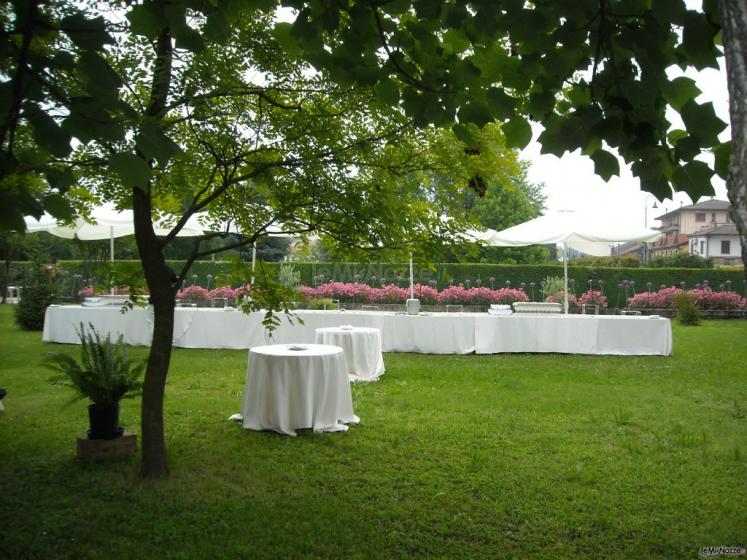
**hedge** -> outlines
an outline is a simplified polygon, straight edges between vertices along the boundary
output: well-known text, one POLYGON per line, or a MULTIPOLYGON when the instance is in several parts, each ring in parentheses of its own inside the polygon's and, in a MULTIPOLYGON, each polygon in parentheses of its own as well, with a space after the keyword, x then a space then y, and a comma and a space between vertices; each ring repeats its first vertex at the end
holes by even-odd
MULTIPOLYGON (((712 289, 719 290, 721 285, 730 282, 730 289, 747 297, 747 291, 742 270, 726 269, 648 268, 624 268, 569 265, 569 279, 576 281, 573 290, 578 296, 586 290, 588 280, 592 280, 595 291, 599 289, 599 280, 611 307, 624 307, 627 297, 646 290, 648 282, 654 292, 662 286, 679 286, 682 281, 688 289, 707 281, 712 289), (627 287, 619 287, 626 280, 627 287)), ((436 265, 431 269, 414 264, 415 282, 434 285, 440 290, 452 284, 468 283, 474 288, 479 280, 481 286, 499 288, 506 287, 508 281, 511 288, 519 288, 524 282, 524 289, 535 301, 540 299, 541 282, 548 276, 563 277, 563 266, 559 264, 529 265, 469 264, 445 263, 436 265)), ((302 284, 310 286, 327 281, 353 282, 357 280, 372 285, 380 286, 382 277, 387 283, 394 283, 404 287, 409 283, 409 264, 357 263, 305 263, 292 263, 299 272, 302 284)), ((213 275, 209 288, 224 284, 236 265, 227 261, 201 261, 193 264, 185 285, 197 284, 208 288, 208 275, 213 275)), ((84 261, 58 261, 57 266, 59 271, 58 284, 62 283, 68 291, 94 277, 102 277, 101 264, 84 261)), ((260 263, 256 275, 268 274, 275 278, 282 263, 260 263)), ((139 261, 114 261, 114 268, 123 271, 139 270, 139 261)), ((184 261, 168 261, 169 266, 178 271, 184 261)), ((14 263, 14 271, 28 267, 29 263, 14 263)))

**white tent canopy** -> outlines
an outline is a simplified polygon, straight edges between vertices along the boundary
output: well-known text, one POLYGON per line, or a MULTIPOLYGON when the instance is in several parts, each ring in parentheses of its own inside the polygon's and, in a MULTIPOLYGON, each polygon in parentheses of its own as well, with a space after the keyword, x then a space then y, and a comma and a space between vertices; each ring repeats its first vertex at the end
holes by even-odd
POLYGON ((609 216, 585 214, 571 210, 562 210, 544 215, 496 233, 487 240, 488 246, 513 247, 541 244, 555 244, 562 245, 564 249, 564 311, 568 313, 568 300, 567 248, 571 248, 596 256, 608 256, 613 244, 620 242, 652 242, 659 238, 660 232, 644 228, 639 228, 617 224, 609 216))
MULTIPOLYGON (((58 237, 69 239, 77 238, 83 241, 110 239, 110 258, 114 261, 114 239, 135 234, 133 214, 132 210, 117 211, 111 204, 92 209, 90 222, 78 217, 71 225, 60 225, 57 220, 48 214, 44 214, 39 220, 29 217, 25 219, 28 232, 34 232, 45 231, 58 237)), ((182 237, 192 237, 204 235, 205 231, 198 221, 199 217, 195 214, 176 235, 182 237)), ((155 223, 155 234, 163 236, 168 235, 171 229, 166 224, 155 223)))

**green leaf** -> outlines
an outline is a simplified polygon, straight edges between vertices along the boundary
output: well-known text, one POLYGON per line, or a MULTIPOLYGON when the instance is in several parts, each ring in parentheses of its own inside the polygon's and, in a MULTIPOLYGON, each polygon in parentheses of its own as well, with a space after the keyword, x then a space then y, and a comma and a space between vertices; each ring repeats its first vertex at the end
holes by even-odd
POLYGON ((662 92, 667 102, 679 112, 685 104, 692 99, 696 98, 702 91, 696 86, 695 81, 689 78, 683 76, 664 83, 662 87, 662 92))
POLYGON ((105 99, 110 102, 114 102, 118 97, 118 90, 123 83, 121 79, 111 66, 107 63, 105 59, 95 52, 87 51, 80 56, 78 62, 78 67, 80 71, 85 77, 87 82, 86 89, 95 97, 100 97, 105 99))
POLYGON ((400 93, 396 83, 390 79, 386 78, 377 83, 374 87, 374 91, 379 102, 385 106, 394 106, 398 105, 400 97, 400 93))
POLYGON ((517 101, 512 97, 506 94, 504 90, 499 88, 491 87, 487 93, 487 98, 493 114, 496 119, 503 120, 509 119, 513 116, 517 101))
POLYGON ((672 176, 672 182, 676 190, 683 191, 687 193, 692 200, 697 200, 703 196, 711 196, 715 194, 711 182, 711 178, 714 172, 704 162, 698 161, 692 161, 683 166, 676 167, 672 176))
POLYGON ((595 173, 606 181, 609 181, 612 176, 615 175, 619 176, 619 162, 617 157, 603 149, 599 149, 590 156, 594 163, 595 173))
POLYGON ((730 141, 725 143, 721 144, 714 149, 715 161, 715 170, 719 177, 726 180, 729 173, 729 168, 732 149, 732 145, 730 141))
POLYGON ((49 116, 37 108, 33 108, 27 113, 27 117, 33 129, 33 136, 38 145, 54 156, 61 157, 67 156, 71 151, 71 136, 62 128, 49 116))
POLYGON ((445 51, 450 54, 459 54, 470 48, 471 44, 469 40, 461 30, 452 28, 447 30, 443 35, 442 43, 445 51))
POLYGON ((70 168, 47 167, 45 171, 45 175, 48 183, 51 187, 55 188, 64 193, 73 183, 75 179, 73 172, 70 168))
POLYGON ((503 125, 502 130, 506 138, 506 146, 510 148, 514 147, 515 148, 522 149, 528 145, 532 137, 532 131, 531 126, 527 120, 521 117, 517 116, 507 122, 503 125))
POLYGON ((143 122, 139 133, 136 138, 136 145, 148 159, 156 158, 161 165, 165 165, 172 156, 180 152, 181 148, 172 140, 167 136, 157 122, 152 119, 148 119, 143 122))
POLYGON ((680 112, 689 134, 699 140, 701 146, 708 147, 719 144, 718 134, 725 129, 727 125, 717 117, 711 101, 702 105, 692 100, 685 104, 680 112))
POLYGON ((185 25, 186 26, 177 27, 173 29, 173 33, 175 40, 175 47, 183 49, 196 53, 201 52, 205 49, 205 44, 203 39, 199 32, 185 25))
POLYGON ((109 169, 120 177, 125 186, 145 189, 151 177, 151 170, 145 160, 135 154, 127 153, 119 153, 111 156, 109 160, 109 169))
POLYGON ((106 26, 104 18, 100 17, 93 19, 86 19, 82 14, 78 13, 63 18, 60 24, 60 29, 69 36, 72 42, 77 46, 83 49, 92 50, 102 50, 105 44, 113 44, 114 40, 106 31, 106 26))
POLYGON ((555 104, 555 97, 552 91, 541 91, 539 92, 535 92, 530 95, 528 110, 533 118, 538 121, 543 119, 553 108, 555 104))
POLYGON ((685 21, 683 35, 682 50, 687 57, 689 62, 699 70, 709 67, 718 69, 718 65, 717 60, 718 52, 715 46, 714 39, 718 29, 711 25, 705 14, 693 11, 688 11, 685 16, 685 21))
POLYGON ((42 202, 45 210, 54 217, 60 220, 67 220, 71 219, 74 213, 73 209, 64 196, 55 193, 45 196, 42 202))
POLYGON ((687 9, 683 0, 653 0, 652 11, 655 19, 663 26, 667 26, 673 24, 682 26, 684 22, 687 9))
POLYGON ((75 59, 71 53, 64 51, 59 51, 53 55, 53 64, 56 68, 66 70, 73 70, 75 66, 75 59))
POLYGON ((677 140, 675 144, 677 151, 677 156, 681 159, 687 161, 691 160, 701 153, 700 143, 698 139, 691 136, 687 136, 677 140))
POLYGON ((392 1, 385 2, 381 4, 380 9, 384 12, 390 15, 399 15, 409 10, 411 4, 410 0, 390 0, 392 1))
POLYGON ((143 36, 149 39, 155 39, 168 24, 167 20, 163 14, 154 3, 149 2, 144 4, 135 5, 126 16, 130 23, 130 28, 133 34, 143 36))
POLYGON ((476 137, 474 136, 470 127, 463 124, 453 124, 452 130, 457 138, 468 146, 474 148, 478 146, 478 142, 476 137))
POLYGON ((670 144, 674 145, 679 140, 688 136, 687 131, 680 129, 673 129, 667 133, 667 138, 670 144))
POLYGON ((297 39, 292 32, 292 24, 287 22, 281 22, 276 24, 272 31, 272 35, 286 53, 292 56, 299 56, 302 52, 297 39))
POLYGON ((486 103, 482 101, 473 101, 464 105, 458 110, 458 116, 461 123, 473 123, 479 127, 482 127, 486 124, 493 121, 493 118, 490 109, 486 103))
POLYGON ((231 29, 223 13, 216 9, 208 14, 206 23, 204 29, 205 38, 216 43, 223 43, 230 37, 231 29))

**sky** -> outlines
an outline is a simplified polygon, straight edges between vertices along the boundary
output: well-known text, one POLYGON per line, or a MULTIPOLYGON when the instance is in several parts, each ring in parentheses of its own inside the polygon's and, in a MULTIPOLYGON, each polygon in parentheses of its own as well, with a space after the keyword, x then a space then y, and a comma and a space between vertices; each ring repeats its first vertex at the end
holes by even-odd
MULTIPOLYGON (((621 175, 612 177, 608 183, 594 174, 593 161, 577 151, 559 158, 551 154, 541 155, 537 140, 542 128, 538 127, 534 129, 533 141, 520 153, 522 158, 531 164, 528 175, 530 182, 543 184, 547 211, 573 209, 611 215, 610 219, 629 225, 655 227, 661 224, 653 219, 680 206, 695 203, 685 193, 676 193, 669 199, 657 202, 653 195, 641 191, 639 180, 631 174, 630 167, 620 160, 621 175), (655 202, 658 208, 653 208, 655 202)), ((696 99, 700 104, 712 100, 717 115, 728 124, 728 97, 725 72, 721 58, 721 70, 707 69, 701 72, 691 71, 684 74, 694 79, 702 94, 696 99)), ((715 176, 712 181, 717 199, 726 200, 726 188, 723 180, 715 176)), ((684 128, 678 114, 670 114, 670 121, 677 123, 677 128, 684 128)), ((729 127, 719 136, 722 141, 729 139, 729 127)), ((684 73, 674 71, 669 74, 673 78, 684 73)), ((688 7, 695 8, 693 2, 689 0, 688 7)))

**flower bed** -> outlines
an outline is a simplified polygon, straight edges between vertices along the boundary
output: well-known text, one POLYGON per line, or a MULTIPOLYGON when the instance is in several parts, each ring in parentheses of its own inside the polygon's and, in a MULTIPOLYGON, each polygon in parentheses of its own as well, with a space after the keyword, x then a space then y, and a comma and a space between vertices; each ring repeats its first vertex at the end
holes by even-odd
MULTIPOLYGON (((734 311, 747 309, 747 299, 732 291, 722 291, 716 292, 708 288, 695 288, 687 292, 694 296, 698 307, 702 310, 711 310, 734 311)), ((628 306, 633 309, 672 309, 674 296, 684 291, 680 288, 672 287, 670 288, 663 288, 656 292, 642 292, 628 299, 628 306)))
MULTIPOLYGON (((466 288, 462 285, 448 287, 440 292, 430 285, 416 284, 413 289, 415 297, 421 300, 422 305, 450 305, 455 304, 475 306, 487 306, 494 303, 505 304, 510 304, 516 301, 529 301, 529 297, 523 290, 506 288, 495 290, 484 287, 466 288)), ((410 296, 409 289, 399 287, 394 284, 385 285, 380 288, 371 287, 365 284, 354 283, 330 282, 314 288, 307 286, 302 286, 298 289, 305 297, 309 301, 317 299, 331 299, 338 300, 342 303, 375 304, 404 304, 410 296)))

